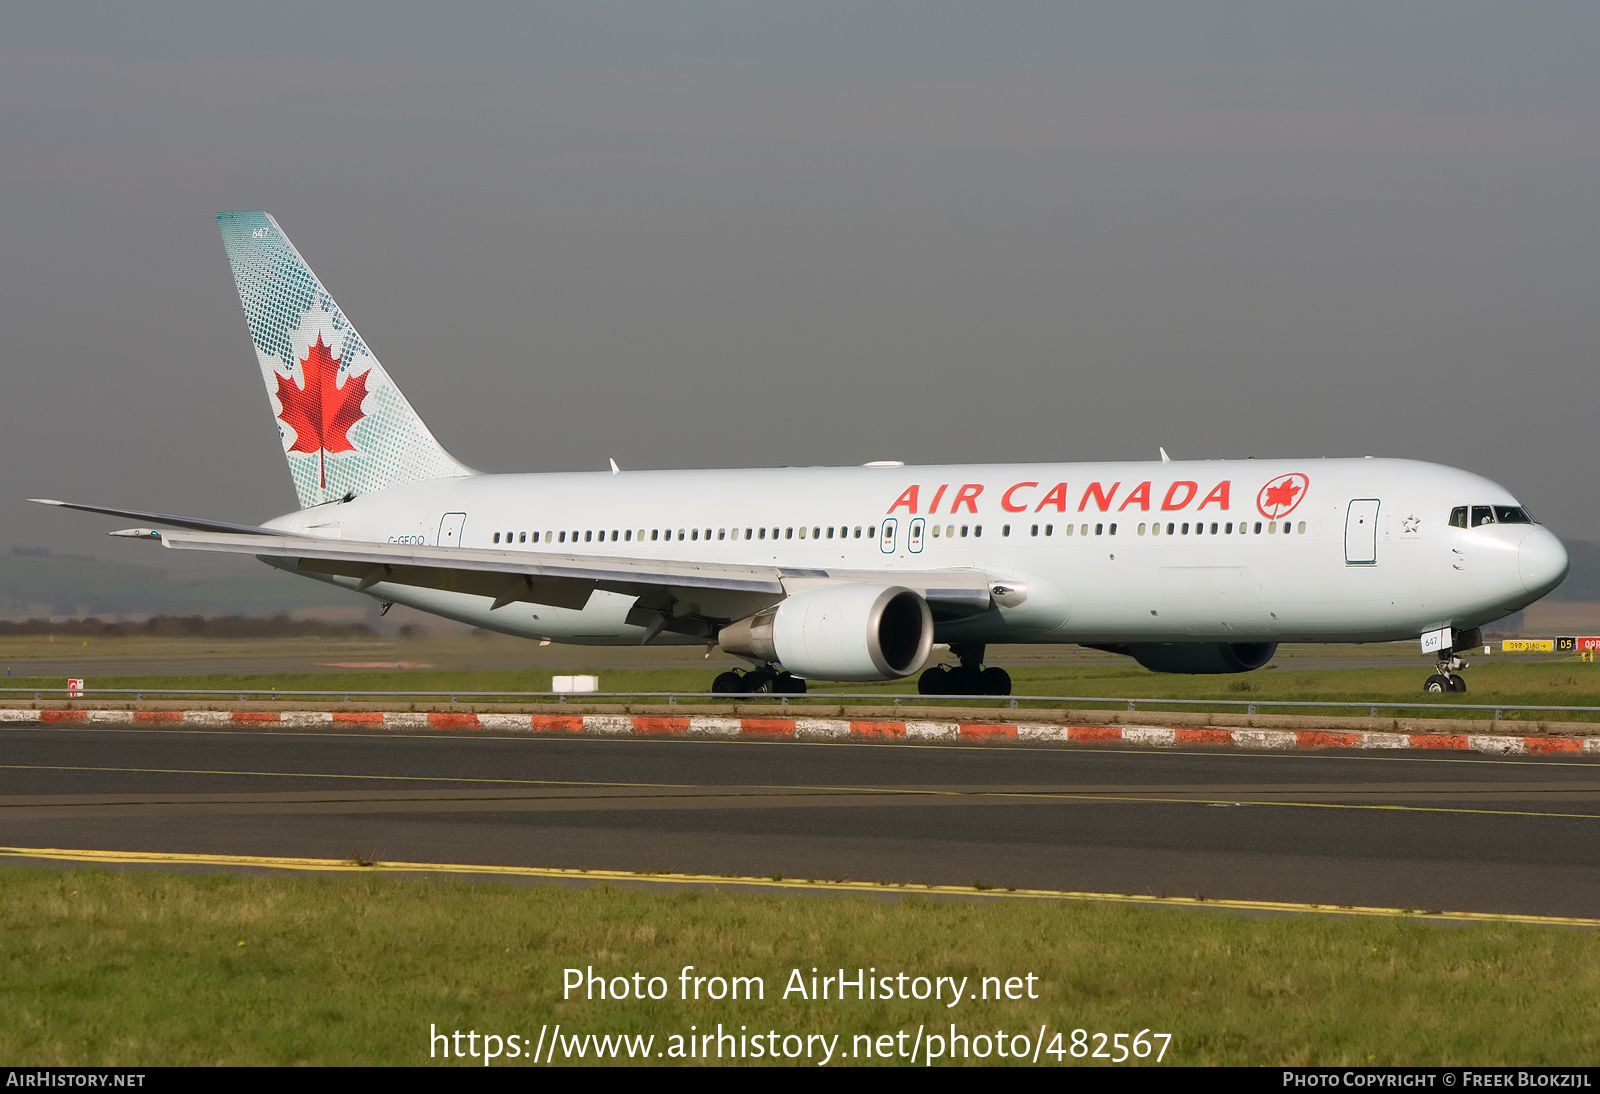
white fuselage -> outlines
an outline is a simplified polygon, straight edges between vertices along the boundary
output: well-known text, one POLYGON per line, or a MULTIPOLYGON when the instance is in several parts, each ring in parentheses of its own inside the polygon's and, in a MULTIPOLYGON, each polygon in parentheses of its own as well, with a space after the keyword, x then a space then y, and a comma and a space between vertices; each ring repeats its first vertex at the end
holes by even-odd
MULTIPOLYGON (((269 527, 349 540, 769 565, 795 571, 875 571, 887 583, 917 570, 972 569, 1017 591, 978 615, 938 619, 935 638, 942 642, 1032 642, 1375 641, 1413 637, 1435 627, 1471 628, 1514 612, 1552 589, 1567 572, 1566 551, 1545 527, 1525 522, 1452 527, 1451 511, 1464 506, 1518 506, 1506 489, 1476 474, 1433 464, 1384 458, 1143 463, 968 465, 484 475, 418 482, 280 517, 269 527)), ((624 622, 633 596, 597 591, 582 611, 518 602, 492 611, 490 598, 379 583, 369 593, 488 629, 569 643, 639 643, 647 632, 624 622)), ((655 641, 704 641, 663 632, 655 641)))

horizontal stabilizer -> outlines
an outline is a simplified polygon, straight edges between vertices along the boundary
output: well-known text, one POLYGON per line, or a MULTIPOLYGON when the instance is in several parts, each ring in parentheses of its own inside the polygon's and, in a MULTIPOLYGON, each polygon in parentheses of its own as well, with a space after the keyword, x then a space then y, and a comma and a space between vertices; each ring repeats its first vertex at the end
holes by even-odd
MULTIPOLYGON (((49 499, 27 499, 36 503, 129 519, 142 520, 191 530, 251 535, 277 535, 272 529, 257 526, 121 508, 96 506, 49 499)), ((112 534, 127 535, 127 531, 112 534)))

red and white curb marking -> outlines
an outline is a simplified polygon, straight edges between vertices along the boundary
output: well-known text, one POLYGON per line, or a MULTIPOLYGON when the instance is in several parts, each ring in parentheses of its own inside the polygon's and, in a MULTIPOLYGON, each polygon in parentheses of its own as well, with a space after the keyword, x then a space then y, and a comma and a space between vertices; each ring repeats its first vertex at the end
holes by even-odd
POLYGON ((732 739, 858 740, 969 743, 1010 740, 1044 744, 1090 744, 1117 743, 1152 746, 1227 746, 1269 750, 1346 749, 1431 749, 1505 754, 1600 753, 1600 736, 1519 736, 1500 734, 1401 733, 1369 731, 1091 726, 963 722, 685 716, 520 714, 433 712, 271 712, 0 709, 0 722, 81 723, 99 725, 230 727, 274 725, 290 728, 350 728, 524 732, 537 734, 732 739))

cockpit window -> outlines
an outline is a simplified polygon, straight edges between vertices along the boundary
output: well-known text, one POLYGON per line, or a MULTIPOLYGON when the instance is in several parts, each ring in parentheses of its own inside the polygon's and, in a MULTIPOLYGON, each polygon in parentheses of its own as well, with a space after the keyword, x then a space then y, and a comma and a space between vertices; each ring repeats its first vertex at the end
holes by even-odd
POLYGON ((1467 506, 1459 506, 1452 509, 1449 521, 1449 526, 1452 527, 1465 529, 1468 525, 1468 513, 1469 511, 1467 506))
POLYGON ((1517 524, 1530 524, 1534 522, 1525 509, 1520 506, 1493 506, 1496 521, 1500 523, 1517 524))
POLYGON ((1485 505, 1476 505, 1471 507, 1471 526, 1475 528, 1494 522, 1493 507, 1485 505))

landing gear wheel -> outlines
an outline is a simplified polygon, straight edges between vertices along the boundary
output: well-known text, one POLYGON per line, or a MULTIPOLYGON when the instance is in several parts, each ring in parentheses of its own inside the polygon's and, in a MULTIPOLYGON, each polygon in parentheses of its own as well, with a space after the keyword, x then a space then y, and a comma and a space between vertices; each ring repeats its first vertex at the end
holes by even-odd
POLYGON ((982 694, 993 696, 1007 696, 1011 694, 1012 683, 1008 673, 1002 669, 995 666, 982 670, 979 676, 979 681, 982 694))
POLYGON ((918 680, 917 688, 919 695, 942 695, 949 694, 947 676, 949 671, 941 665, 928 669, 921 674, 918 680))
POLYGON ((776 690, 775 683, 778 675, 770 670, 756 669, 745 674, 741 690, 748 693, 763 694, 773 694, 776 690))
POLYGON ((949 670, 945 678, 945 694, 967 696, 983 694, 982 672, 978 668, 962 665, 949 670))
POLYGON ((711 687, 711 694, 733 694, 742 693, 748 690, 744 675, 734 670, 729 670, 718 675, 713 681, 711 687))
POLYGON ((1427 679, 1424 686, 1424 692, 1432 694, 1443 693, 1453 690, 1450 677, 1442 674, 1434 674, 1427 679))
POLYGON ((777 674, 770 688, 772 694, 805 694, 807 690, 806 681, 787 672, 777 674))
POLYGON ((1465 681, 1460 675, 1452 674, 1448 677, 1449 683, 1449 691, 1457 693, 1465 693, 1468 689, 1465 681))

